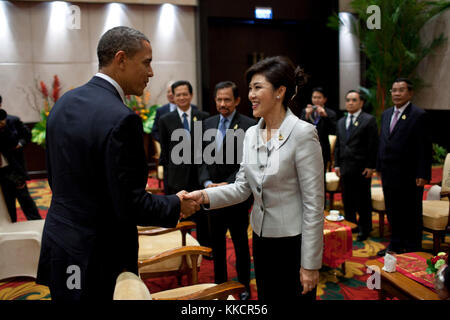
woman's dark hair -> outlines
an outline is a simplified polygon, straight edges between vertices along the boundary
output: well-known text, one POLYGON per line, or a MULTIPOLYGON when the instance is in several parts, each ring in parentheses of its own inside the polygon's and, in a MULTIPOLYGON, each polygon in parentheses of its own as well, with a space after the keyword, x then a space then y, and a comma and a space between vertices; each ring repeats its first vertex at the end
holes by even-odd
POLYGON ((282 86, 286 87, 286 93, 283 101, 283 105, 285 108, 290 107, 301 106, 297 101, 299 98, 299 90, 307 81, 307 76, 302 68, 298 66, 296 68, 289 58, 282 56, 275 56, 266 58, 256 63, 247 70, 245 74, 245 78, 248 84, 250 84, 252 77, 257 74, 264 75, 268 82, 270 82, 275 90, 282 86))
POLYGON ((312 95, 314 92, 318 92, 322 94, 324 98, 327 98, 327 96, 326 92, 323 87, 316 87, 312 89, 312 95))

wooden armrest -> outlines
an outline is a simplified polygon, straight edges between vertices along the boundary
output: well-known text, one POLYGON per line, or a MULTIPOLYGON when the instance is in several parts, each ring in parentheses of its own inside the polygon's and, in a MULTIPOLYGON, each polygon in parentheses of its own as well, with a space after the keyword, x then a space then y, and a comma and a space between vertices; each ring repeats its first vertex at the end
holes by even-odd
MULTIPOLYGON (((159 299, 160 300, 211 300, 215 299, 226 300, 229 295, 237 294, 241 293, 245 291, 245 286, 238 282, 234 281, 230 281, 196 292, 175 298, 171 298, 159 299)), ((157 298, 153 300, 158 300, 157 298)))
POLYGON ((184 246, 178 248, 172 249, 156 255, 146 260, 138 261, 138 268, 142 267, 160 262, 177 257, 185 255, 201 255, 210 256, 212 252, 211 248, 200 246, 184 246))
POLYGON ((149 227, 149 229, 146 229, 138 231, 138 235, 148 236, 152 236, 164 234, 176 231, 184 231, 186 232, 196 227, 196 223, 189 221, 185 221, 183 222, 179 222, 176 227, 172 228, 168 228, 158 227, 157 228, 153 227, 149 227))

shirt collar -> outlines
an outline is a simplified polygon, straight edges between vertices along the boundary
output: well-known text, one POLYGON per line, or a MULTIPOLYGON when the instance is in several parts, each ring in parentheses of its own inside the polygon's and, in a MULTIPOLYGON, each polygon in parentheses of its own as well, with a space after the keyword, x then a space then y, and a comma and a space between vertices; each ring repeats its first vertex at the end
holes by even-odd
POLYGON ((262 129, 265 127, 265 122, 263 118, 261 118, 257 125, 256 144, 253 146, 258 149, 263 146, 266 145, 270 151, 274 146, 277 150, 282 146, 287 139, 295 125, 297 118, 289 108, 287 108, 286 114, 280 127, 277 131, 277 136, 273 136, 271 139, 272 142, 265 144, 260 134, 262 129))
MULTIPOLYGON (((359 118, 357 117, 361 114, 362 110, 363 109, 359 109, 357 112, 353 113, 353 117, 354 119, 359 118)), ((348 113, 348 117, 350 117, 350 115, 352 114, 348 113)))
POLYGON ((169 102, 169 104, 170 112, 174 111, 177 107, 177 105, 173 103, 169 102))
POLYGON ((396 109, 397 110, 400 111, 399 115, 403 113, 408 105, 409 105, 410 101, 407 102, 407 103, 402 106, 403 107, 397 108, 395 105, 394 108, 394 113, 396 109))
POLYGON ((114 79, 103 73, 99 72, 94 75, 107 81, 114 86, 114 87, 118 92, 123 102, 125 101, 125 97, 123 89, 120 86, 114 79))
POLYGON ((178 113, 180 118, 183 119, 183 113, 186 113, 188 117, 189 119, 191 115, 191 111, 192 109, 190 106, 189 109, 186 111, 181 110, 177 105, 177 109, 176 109, 178 113))
POLYGON ((230 124, 236 112, 236 110, 234 110, 232 114, 227 117, 224 117, 221 113, 220 116, 220 121, 223 121, 221 120, 225 118, 229 121, 229 125, 230 124))

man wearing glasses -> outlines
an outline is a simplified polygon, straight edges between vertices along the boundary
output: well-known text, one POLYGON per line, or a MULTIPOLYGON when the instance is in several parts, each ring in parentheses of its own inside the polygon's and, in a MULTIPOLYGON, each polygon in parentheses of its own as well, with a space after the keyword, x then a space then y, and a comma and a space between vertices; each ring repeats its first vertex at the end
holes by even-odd
MULTIPOLYGON (((411 103, 413 92, 412 84, 408 79, 400 78, 394 81, 391 91, 394 106, 386 110, 382 115, 379 151, 377 162, 377 170, 381 175, 384 196, 387 215, 392 231, 391 240, 387 250, 399 253, 417 251, 422 251, 422 202, 424 187, 431 177, 431 161, 432 151, 426 112, 411 103)), ((381 250, 377 255, 384 256, 386 250, 381 250)))

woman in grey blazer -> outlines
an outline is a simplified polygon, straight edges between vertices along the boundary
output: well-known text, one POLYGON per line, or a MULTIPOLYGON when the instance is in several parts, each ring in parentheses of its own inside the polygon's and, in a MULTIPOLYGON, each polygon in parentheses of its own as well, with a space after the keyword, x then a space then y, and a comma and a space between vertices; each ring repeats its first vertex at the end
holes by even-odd
POLYGON ((193 192, 185 196, 214 209, 233 205, 244 201, 253 193, 254 201, 251 217, 251 224, 253 231, 253 253, 258 295, 258 299, 265 300, 290 299, 294 298, 315 299, 320 268, 322 264, 324 203, 323 164, 321 149, 316 130, 313 125, 298 119, 288 107, 295 104, 298 89, 305 81, 302 68, 295 69, 289 58, 279 57, 271 57, 263 60, 252 66, 246 73, 246 78, 249 85, 249 99, 252 103, 253 115, 261 118, 258 124, 248 129, 245 136, 243 150, 243 159, 235 183, 193 192))

